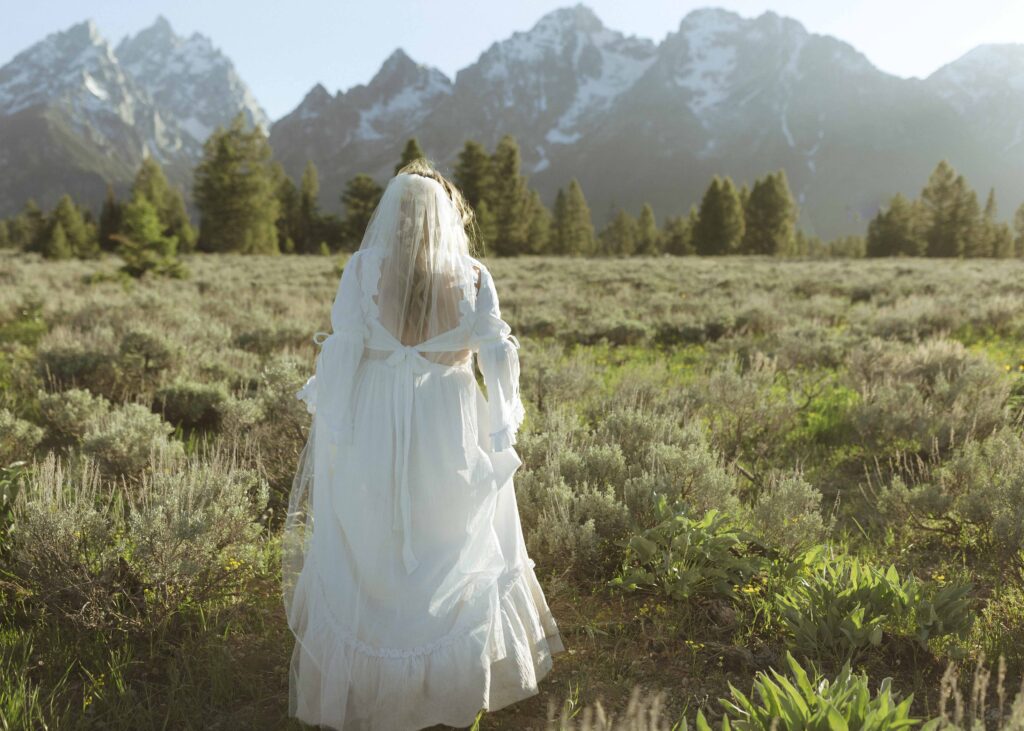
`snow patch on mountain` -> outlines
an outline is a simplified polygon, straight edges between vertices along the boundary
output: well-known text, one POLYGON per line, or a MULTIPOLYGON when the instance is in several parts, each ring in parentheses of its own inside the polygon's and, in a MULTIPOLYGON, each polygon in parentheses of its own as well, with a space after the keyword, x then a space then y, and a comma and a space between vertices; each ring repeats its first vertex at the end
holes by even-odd
POLYGON ((703 9, 693 11, 685 17, 679 29, 687 44, 688 54, 685 65, 676 72, 675 81, 678 87, 690 92, 688 107, 705 126, 709 124, 708 113, 727 98, 730 92, 730 78, 736 66, 736 48, 732 41, 721 36, 737 31, 742 20, 739 16, 731 12, 715 9, 703 9))
POLYGON ((149 94, 166 118, 179 121, 182 131, 190 137, 192 146, 200 146, 211 131, 220 125, 226 126, 240 110, 248 122, 269 131, 270 120, 248 87, 237 74, 231 61, 206 37, 197 33, 186 39, 176 34, 167 19, 160 15, 154 24, 133 36, 126 37, 117 45, 116 54, 126 71, 149 94))
POLYGON ((617 97, 630 88, 647 70, 655 60, 654 52, 646 53, 633 46, 622 47, 617 43, 622 37, 606 37, 602 39, 606 41, 605 45, 597 44, 600 55, 600 71, 597 75, 584 77, 577 89, 573 102, 546 136, 547 141, 560 144, 570 144, 578 140, 581 135, 577 128, 585 118, 602 113, 610 107, 617 97))

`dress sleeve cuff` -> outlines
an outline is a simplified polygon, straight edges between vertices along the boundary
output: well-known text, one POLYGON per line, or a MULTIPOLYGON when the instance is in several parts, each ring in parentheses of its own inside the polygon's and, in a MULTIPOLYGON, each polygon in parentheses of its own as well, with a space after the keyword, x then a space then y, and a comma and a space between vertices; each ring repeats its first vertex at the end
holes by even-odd
POLYGON ((501 452, 510 448, 516 443, 515 431, 510 424, 497 432, 491 434, 492 451, 497 452, 501 452))
POLYGON ((302 388, 296 392, 296 399, 304 401, 308 414, 315 414, 316 408, 316 376, 315 374, 310 377, 302 388))

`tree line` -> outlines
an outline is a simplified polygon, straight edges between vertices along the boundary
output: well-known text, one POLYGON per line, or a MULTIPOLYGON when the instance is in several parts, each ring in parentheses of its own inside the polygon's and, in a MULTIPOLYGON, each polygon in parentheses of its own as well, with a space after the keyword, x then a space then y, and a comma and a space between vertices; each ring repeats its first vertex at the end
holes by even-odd
MULTIPOLYGON (((514 137, 506 134, 490 152, 476 140, 467 140, 454 163, 453 178, 477 214, 470 236, 483 252, 501 256, 548 254, 571 256, 692 255, 861 256, 914 255, 947 256, 1024 256, 1024 204, 1017 210, 1014 229, 996 220, 995 192, 991 191, 983 210, 975 193, 944 159, 938 164, 918 200, 895 195, 869 224, 866 237, 848 236, 827 243, 797 228, 798 210, 783 169, 738 187, 729 176, 714 176, 700 200, 685 216, 669 216, 659 228, 652 205, 645 203, 637 216, 620 207, 600 231, 595 230, 585 194, 576 178, 558 190, 550 211, 522 173, 519 145, 514 137)), ((248 128, 241 114, 227 127, 218 128, 205 142, 203 155, 194 172, 193 198, 199 221, 198 231, 192 226, 181 190, 169 184, 159 164, 150 157, 141 164, 126 201, 118 200, 109 185, 99 219, 65 195, 47 215, 31 199, 20 214, 0 222, 0 245, 38 252, 49 258, 94 257, 107 250, 125 258, 125 270, 135 275, 154 270, 180 274, 176 254, 195 251, 213 252, 318 254, 356 249, 384 188, 370 175, 358 174, 348 181, 340 197, 343 216, 320 210, 318 170, 310 160, 297 185, 274 158, 267 137, 259 127, 248 128)), ((425 155, 415 138, 408 140, 394 169, 425 155)))
POLYGON ((997 203, 994 189, 990 189, 984 208, 980 207, 977 194, 947 161, 943 159, 935 168, 918 198, 910 199, 899 193, 892 197, 887 207, 879 211, 867 227, 866 256, 992 257, 997 258, 1024 257, 1024 203, 1016 209, 1013 229, 1008 223, 997 221, 997 203))

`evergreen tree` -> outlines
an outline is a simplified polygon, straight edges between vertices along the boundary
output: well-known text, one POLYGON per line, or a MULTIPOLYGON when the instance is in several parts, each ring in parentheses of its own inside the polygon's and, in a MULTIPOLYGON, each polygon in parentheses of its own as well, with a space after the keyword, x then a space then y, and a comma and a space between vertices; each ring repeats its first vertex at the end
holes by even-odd
POLYGON ((276 222, 278 247, 282 253, 297 253, 296 238, 301 227, 300 218, 299 192, 294 182, 284 169, 280 162, 274 161, 271 167, 276 199, 278 204, 278 218, 276 222))
POLYGON ((1014 227, 1016 232, 1015 245, 1015 257, 1024 258, 1024 202, 1017 209, 1014 216, 1014 227))
POLYGON ((794 251, 797 209, 788 185, 788 181, 784 169, 756 181, 751 191, 746 212, 746 227, 742 247, 744 252, 754 254, 787 255, 794 251))
POLYGON ((982 216, 981 230, 977 236, 971 238, 978 243, 971 255, 1001 258, 1014 257, 1014 241, 1012 229, 1007 223, 997 221, 998 211, 994 187, 990 189, 982 216))
POLYGON ((10 248, 12 244, 9 228, 9 224, 7 220, 0 220, 0 249, 10 248))
POLYGON ((400 161, 395 167, 394 174, 398 174, 399 170, 407 164, 418 159, 424 158, 425 156, 416 138, 412 138, 407 141, 402 153, 400 161))
POLYGON ((829 255, 834 257, 855 258, 862 258, 866 256, 866 240, 863 236, 852 235, 835 238, 826 245, 819 245, 820 240, 816 236, 816 241, 812 242, 811 252, 815 253, 817 249, 821 246, 821 255, 829 255))
POLYGON ((55 221, 51 228, 48 235, 44 238, 41 252, 44 257, 51 259, 67 259, 72 257, 73 251, 67 238, 61 221, 55 221))
POLYGON ((9 222, 9 233, 12 245, 16 248, 26 251, 42 252, 46 240, 50 232, 46 222, 46 218, 34 199, 28 199, 21 212, 9 222))
POLYGON ((674 216, 668 218, 662 231, 660 249, 667 254, 674 256, 690 255, 695 253, 693 248, 692 239, 691 216, 694 221, 697 216, 696 208, 691 206, 690 217, 674 216))
POLYGON ((602 253, 607 256, 630 256, 636 252, 639 235, 639 227, 636 219, 624 209, 619 209, 617 213, 609 223, 602 231, 600 237, 602 253))
POLYGON ((590 212, 579 182, 574 177, 571 181, 567 192, 560 188, 556 196, 554 207, 551 234, 551 253, 572 256, 585 256, 595 253, 596 245, 594 230, 590 212))
POLYGON ((481 199, 475 210, 475 216, 476 222, 475 231, 471 232, 471 241, 476 249, 481 250, 489 246, 496 236, 496 225, 495 218, 486 199, 481 199))
POLYGON ((869 224, 866 245, 866 256, 872 257, 893 256, 922 256, 926 249, 920 206, 898 193, 890 201, 888 208, 880 211, 869 224))
POLYGON ((550 254, 566 254, 566 248, 567 234, 569 226, 567 197, 564 189, 560 187, 557 191, 552 211, 552 223, 550 233, 550 254))
POLYGON ((473 140, 467 140, 459 154, 454 171, 454 179, 468 204, 475 210, 487 196, 487 190, 491 183, 491 159, 483 145, 473 140))
POLYGON ((318 251, 321 243, 320 236, 319 186, 318 171, 313 161, 309 159, 302 175, 299 196, 298 227, 295 238, 295 243, 298 250, 303 253, 314 253, 318 251))
POLYGON ((958 175, 947 160, 942 160, 932 173, 921 195, 928 216, 927 243, 927 255, 934 257, 961 257, 976 246, 971 238, 980 234, 980 213, 976 192, 970 189, 962 175, 958 175))
POLYGON ((494 216, 494 235, 491 241, 492 251, 498 255, 514 255, 527 252, 529 248, 528 236, 532 223, 529 208, 530 193, 524 176, 519 173, 521 163, 519 146, 513 136, 505 135, 499 142, 492 157, 493 178, 487 199, 489 211, 494 216))
POLYGON ((180 189, 170 185, 159 162, 151 157, 147 157, 143 161, 134 179, 131 191, 131 197, 140 196, 144 197, 154 205, 165 235, 175 237, 178 241, 180 250, 188 251, 194 248, 196 235, 188 216, 183 195, 180 189))
POLYGON ((218 128, 204 143, 204 155, 195 172, 195 199, 201 215, 199 246, 205 251, 230 251, 246 253, 278 253, 277 235, 278 203, 276 198, 273 173, 270 165, 271 151, 265 135, 258 125, 246 131, 244 116, 239 112, 228 129, 218 128))
POLYGON ((541 200, 539 194, 536 190, 531 190, 528 196, 524 214, 528 222, 527 235, 527 247, 523 253, 540 254, 547 253, 549 249, 552 224, 552 216, 541 200))
POLYGON ((33 250, 41 250, 43 243, 50 234, 45 215, 34 199, 30 199, 26 204, 22 212, 24 224, 26 247, 33 250))
POLYGON ((165 233, 164 223, 160 219, 158 207, 142 192, 137 192, 124 208, 122 231, 113 237, 118 244, 118 253, 124 261, 123 271, 134 277, 140 277, 150 273, 179 277, 184 275, 185 271, 177 257, 177 238, 165 233))
POLYGON ((745 231, 743 210, 738 192, 729 176, 723 179, 715 175, 701 201, 697 222, 693 232, 693 243, 698 255, 720 255, 737 253, 745 231))
POLYGON ((123 206, 117 199, 112 186, 107 184, 105 198, 101 209, 98 232, 98 244, 103 251, 113 251, 117 245, 111 237, 121 231, 123 215, 123 206))
POLYGON ((649 203, 645 203, 638 221, 637 254, 650 256, 660 253, 660 237, 653 209, 649 203))
POLYGON ((67 245, 72 255, 81 258, 91 258, 99 255, 99 251, 95 228, 86 222, 81 211, 69 195, 66 194, 59 199, 50 219, 50 226, 60 225, 67 245))
POLYGON ((1015 256, 1015 245, 1013 231, 1009 224, 1005 222, 997 222, 990 233, 991 247, 991 256, 998 258, 1011 258, 1015 256))
POLYGON ((744 182, 738 193, 742 209, 745 211, 747 206, 749 202, 750 194, 750 189, 746 182, 744 182))
POLYGON ((351 249, 358 249, 371 216, 383 193, 383 189, 368 174, 358 174, 347 183, 341 199, 345 212, 345 243, 351 249))

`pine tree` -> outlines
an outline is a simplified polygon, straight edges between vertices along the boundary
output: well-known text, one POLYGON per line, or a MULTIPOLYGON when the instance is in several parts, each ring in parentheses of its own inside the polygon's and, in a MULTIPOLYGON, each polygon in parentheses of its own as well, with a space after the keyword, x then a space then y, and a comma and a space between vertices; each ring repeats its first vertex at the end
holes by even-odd
POLYGON ((483 250, 489 246, 496 236, 496 225, 495 218, 486 199, 481 199, 475 210, 475 215, 476 223, 475 230, 472 234, 471 241, 476 250, 483 250))
POLYGON ((556 254, 566 254, 567 233, 569 228, 567 196, 564 189, 560 187, 557 191, 552 211, 552 223, 550 233, 550 242, 549 253, 556 254))
POLYGON ((6 249, 11 247, 12 243, 10 234, 8 221, 4 219, 0 219, 0 249, 6 249))
POLYGON ((487 190, 491 183, 491 159, 483 145, 473 140, 467 140, 459 154, 454 171, 454 179, 468 204, 475 210, 486 197, 487 190))
POLYGON ((1014 221, 1014 227, 1016 232, 1015 245, 1015 256, 1019 258, 1024 258, 1024 202, 1015 210, 1014 221))
POLYGON ((551 253, 572 256, 585 256, 595 253, 596 243, 591 215, 579 182, 574 177, 571 181, 567 192, 560 188, 555 199, 551 232, 551 253))
POLYGON ((746 229, 742 246, 743 252, 751 254, 788 255, 794 251, 797 209, 788 185, 788 181, 784 169, 756 181, 751 191, 746 212, 746 229))
POLYGON ((81 258, 90 258, 100 255, 94 227, 86 222, 81 211, 69 195, 66 194, 59 199, 50 219, 50 226, 60 224, 64 237, 72 255, 81 258))
POLYGON ((742 209, 745 211, 747 206, 749 202, 750 194, 750 188, 745 181, 737 193, 739 197, 742 209))
POLYGON ((111 237, 121 231, 123 215, 123 206, 117 199, 112 186, 109 183, 106 187, 106 192, 100 215, 98 231, 98 244, 103 251, 113 251, 117 245, 111 237))
POLYGON ((121 270, 134 277, 141 277, 149 273, 180 277, 186 272, 177 257, 177 238, 166 234, 164 228, 164 224, 160 219, 158 207, 141 192, 137 192, 124 208, 122 231, 113 237, 118 244, 118 253, 125 262, 121 270))
MULTIPOLYGON (((694 253, 692 243, 690 226, 687 218, 680 216, 669 216, 666 221, 661 233, 660 249, 665 253, 674 256, 690 255, 694 253)), ((695 208, 690 209, 696 215, 695 208)))
POLYGON ((275 195, 278 205, 278 218, 276 222, 278 247, 282 253, 297 253, 296 237, 301 226, 299 222, 300 218, 299 193, 295 183, 285 171, 280 162, 274 161, 271 166, 271 173, 274 183, 275 195))
POLYGON ((271 149, 259 125, 246 132, 244 116, 239 112, 228 129, 218 128, 204 143, 204 155, 195 172, 194 196, 201 215, 199 246, 205 251, 231 251, 245 253, 278 253, 277 235, 278 203, 275 195, 274 176, 270 165, 271 149))
POLYGON ((552 216, 541 200, 539 194, 536 190, 530 190, 527 200, 524 213, 528 222, 527 231, 527 247, 523 253, 540 254, 549 252, 552 222, 552 216))
POLYGON ((981 227, 980 211, 976 193, 967 184, 963 176, 957 174, 948 161, 942 160, 932 173, 921 195, 928 216, 927 245, 927 255, 933 257, 961 257, 976 247, 973 237, 980 235, 981 227))
POLYGON ((66 236, 63 226, 60 221, 55 221, 44 241, 41 252, 47 259, 67 259, 72 257, 73 251, 66 236))
POLYGON ((1008 258, 1015 256, 1015 248, 1012 230, 1008 223, 997 221, 998 211, 995 192, 994 188, 990 188, 982 216, 981 230, 978 235, 972 238, 980 245, 975 246, 973 255, 1000 258, 1008 258))
POLYGON ((879 211, 869 225, 866 243, 866 256, 872 257, 895 256, 922 256, 926 249, 920 207, 917 203, 909 200, 898 192, 891 200, 887 209, 879 211))
POLYGON ((651 256, 660 253, 660 237, 653 209, 649 203, 645 203, 638 220, 637 254, 651 256))
POLYGON ((630 256, 636 252, 639 234, 638 221, 624 209, 619 209, 617 213, 602 231, 600 237, 602 253, 607 256, 630 256))
POLYGON ((179 248, 184 251, 190 251, 195 245, 195 233, 188 216, 183 195, 180 189, 170 185, 159 162, 151 157, 146 157, 143 161, 135 177, 131 190, 131 197, 139 195, 150 201, 155 207, 165 235, 175 237, 179 242, 179 248))
POLYGON ((12 245, 16 248, 26 251, 42 252, 46 240, 50 233, 45 216, 34 199, 30 198, 25 204, 21 212, 10 221, 9 230, 12 245))
POLYGON ((341 198, 345 211, 345 243, 351 249, 358 249, 371 216, 383 193, 383 189, 368 174, 358 174, 347 183, 341 198))
POLYGON ((408 140, 402 152, 400 161, 395 167, 394 174, 397 175, 400 169, 410 162, 426 157, 415 137, 408 140))
POLYGON ((298 227, 295 233, 295 244, 298 250, 303 253, 317 253, 321 242, 320 232, 319 187, 318 171, 313 161, 308 160, 301 179, 299 194, 298 227))
POLYGON ((722 179, 715 175, 701 201, 697 222, 693 232, 693 243, 699 255, 720 255, 737 253, 745 231, 743 210, 737 190, 729 177, 722 179))
POLYGON ((525 177, 519 173, 521 163, 519 146, 513 136, 505 135, 499 142, 492 157, 493 180, 487 200, 490 211, 494 218, 494 236, 491 242, 492 251, 498 255, 515 255, 529 251, 529 230, 531 223, 528 213, 529 192, 525 177))

